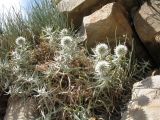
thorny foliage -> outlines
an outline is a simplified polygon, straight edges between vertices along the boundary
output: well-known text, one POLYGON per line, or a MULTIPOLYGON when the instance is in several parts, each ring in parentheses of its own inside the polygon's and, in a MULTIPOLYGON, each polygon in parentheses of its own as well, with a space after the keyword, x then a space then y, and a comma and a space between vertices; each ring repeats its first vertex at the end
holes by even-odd
POLYGON ((17 41, 26 39, 22 37, 16 39, 16 47, 10 54, 10 59, 5 61, 1 61, 0 69, 0 73, 1 77, 0 86, 3 91, 7 89, 6 93, 11 95, 11 97, 17 96, 20 97, 32 97, 38 102, 37 109, 40 115, 37 119, 72 120, 70 119, 79 120, 87 120, 92 117, 105 119, 109 119, 113 112, 115 112, 121 102, 121 100, 125 95, 125 91, 129 89, 134 82, 134 77, 143 72, 148 66, 146 63, 146 66, 141 68, 137 63, 133 63, 127 50, 125 45, 119 45, 115 50, 115 54, 111 54, 111 49, 106 44, 100 45, 93 49, 94 55, 89 54, 86 49, 83 45, 83 39, 76 35, 72 35, 66 28, 59 32, 47 27, 42 30, 41 38, 41 42, 37 47, 33 47, 25 40, 25 43, 17 41))

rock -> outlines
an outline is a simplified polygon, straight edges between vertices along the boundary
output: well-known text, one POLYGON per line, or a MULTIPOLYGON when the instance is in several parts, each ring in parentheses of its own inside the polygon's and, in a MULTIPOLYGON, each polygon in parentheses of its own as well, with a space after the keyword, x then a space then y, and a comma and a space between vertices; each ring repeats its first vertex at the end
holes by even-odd
POLYGON ((78 26, 79 28, 82 23, 83 17, 90 14, 94 11, 98 9, 104 5, 110 2, 116 1, 114 0, 61 0, 57 6, 60 12, 62 12, 68 15, 68 19, 69 23, 73 23, 73 25, 77 28, 78 26))
POLYGON ((124 6, 127 11, 131 11, 134 7, 139 8, 142 3, 143 0, 119 0, 118 2, 124 6))
POLYGON ((87 45, 90 47, 92 47, 98 43, 101 42, 108 42, 109 40, 110 45, 115 43, 122 39, 122 40, 124 43, 126 39, 128 45, 131 46, 132 42, 132 37, 133 33, 129 22, 128 19, 128 14, 125 9, 121 4, 117 3, 109 3, 97 11, 88 16, 84 17, 83 21, 84 31, 84 35, 87 41, 87 45), (127 38, 125 37, 127 34, 127 38))
POLYGON ((134 84, 132 92, 132 96, 131 100, 128 105, 128 109, 124 114, 123 112, 122 119, 120 120, 160 120, 160 113, 159 115, 160 107, 160 75, 155 76, 149 77, 141 81, 134 84))
POLYGON ((8 106, 4 120, 35 120, 35 116, 36 112, 35 113, 36 109, 35 111, 36 104, 34 100, 30 98, 27 98, 29 99, 25 101, 24 99, 16 98, 12 99, 10 99, 10 102, 8 106))
MULTIPOLYGON (((142 5, 141 9, 137 12, 135 13, 134 22, 136 31, 138 34, 142 42, 150 55, 151 55, 153 60, 157 66, 160 66, 160 54, 156 51, 160 51, 160 15, 149 6, 148 7, 147 3, 146 3, 142 5)), ((155 6, 157 5, 153 5, 153 8, 154 6, 157 10, 159 9, 155 6)))

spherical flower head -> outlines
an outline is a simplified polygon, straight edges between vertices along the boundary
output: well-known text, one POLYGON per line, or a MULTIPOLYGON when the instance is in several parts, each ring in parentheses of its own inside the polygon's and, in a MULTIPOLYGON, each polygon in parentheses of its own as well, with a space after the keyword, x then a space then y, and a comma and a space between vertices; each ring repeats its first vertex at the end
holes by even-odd
POLYGON ((61 40, 61 44, 63 47, 67 47, 68 48, 72 46, 73 45, 73 41, 72 37, 68 36, 64 36, 61 40))
POLYGON ((123 57, 126 55, 128 50, 126 46, 124 45, 118 45, 115 49, 115 54, 118 58, 123 57))
POLYGON ((23 37, 18 37, 16 40, 16 44, 19 46, 21 46, 25 45, 26 39, 23 37))
POLYGON ((106 61, 100 61, 96 64, 95 68, 95 72, 99 74, 97 75, 105 75, 108 70, 109 72, 110 68, 110 63, 106 61))
POLYGON ((61 30, 60 35, 63 36, 67 35, 68 33, 68 29, 65 28, 61 30))
POLYGON ((100 56, 104 56, 108 54, 108 46, 105 44, 98 44, 96 47, 95 51, 96 55, 100 56))

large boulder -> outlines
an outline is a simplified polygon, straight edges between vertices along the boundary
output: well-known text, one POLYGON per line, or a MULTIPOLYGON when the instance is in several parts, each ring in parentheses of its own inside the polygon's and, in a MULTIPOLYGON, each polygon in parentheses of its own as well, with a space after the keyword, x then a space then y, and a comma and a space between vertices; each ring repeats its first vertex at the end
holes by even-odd
POLYGON ((140 8, 140 7, 143 3, 145 0, 119 0, 118 2, 124 6, 127 11, 131 12, 133 8, 134 10, 136 7, 136 9, 140 8))
POLYGON ((142 5, 140 10, 139 11, 135 13, 134 20, 135 27, 136 31, 138 34, 142 42, 150 55, 157 66, 160 66, 160 54, 157 52, 160 51, 160 16, 158 12, 160 8, 156 7, 157 6, 153 4, 153 7, 148 6, 146 2, 145 4, 142 5), (155 8, 157 10, 154 10, 155 8), (153 8, 154 6, 154 9, 153 8))
POLYGON ((160 113, 159 115, 160 107, 160 75, 155 76, 149 77, 141 81, 134 84, 132 93, 132 97, 128 105, 128 109, 124 114, 123 112, 122 119, 120 120, 160 120, 160 113))
POLYGON ((83 18, 83 17, 90 14, 104 5, 110 2, 117 1, 115 0, 61 0, 57 6, 60 12, 62 12, 68 15, 68 19, 69 23, 71 23, 77 28, 78 26, 79 28, 82 22, 83 18))
POLYGON ((142 43, 139 40, 132 29, 129 18, 128 12, 124 6, 119 2, 113 2, 115 3, 110 3, 106 5, 100 9, 91 14, 91 15, 84 17, 83 22, 82 33, 84 36, 84 38, 87 42, 87 46, 89 49, 95 47, 96 44, 104 42, 105 43, 110 43, 108 44, 112 47, 111 48, 115 47, 117 43, 121 42, 126 44, 128 47, 130 51, 133 46, 134 48, 134 53, 136 57, 140 60, 150 60, 150 57, 144 48, 142 43), (141 53, 141 55, 138 54, 141 53))
POLYGON ((90 47, 92 47, 98 43, 101 42, 108 42, 108 40, 111 46, 112 42, 114 44, 120 40, 124 41, 123 42, 127 41, 127 43, 130 47, 132 43, 132 37, 133 33, 128 19, 128 14, 123 6, 117 2, 115 3, 110 3, 106 5, 100 9, 88 16, 84 17, 83 21, 84 31, 84 35, 87 41, 87 45, 90 47))
POLYGON ((21 99, 16 97, 17 98, 11 98, 7 108, 6 113, 4 120, 35 120, 36 114, 36 103, 33 99, 29 98, 28 99, 28 100, 21 99))

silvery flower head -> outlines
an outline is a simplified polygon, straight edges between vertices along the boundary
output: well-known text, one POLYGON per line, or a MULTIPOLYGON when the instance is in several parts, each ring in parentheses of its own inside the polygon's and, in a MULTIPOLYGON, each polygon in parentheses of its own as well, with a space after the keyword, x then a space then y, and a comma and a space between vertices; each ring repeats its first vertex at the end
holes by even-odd
POLYGON ((128 50, 126 46, 124 45, 119 45, 115 48, 115 52, 114 50, 116 56, 119 58, 124 57, 127 53, 128 50))
POLYGON ((110 63, 106 61, 99 61, 96 65, 95 67, 95 71, 98 75, 102 76, 106 75, 106 72, 110 70, 110 63))
POLYGON ((25 45, 26 39, 23 37, 18 37, 16 40, 16 44, 21 47, 25 45))
POLYGON ((63 36, 64 36, 68 34, 68 30, 65 28, 61 30, 60 35, 63 36))
POLYGON ((72 47, 73 43, 73 41, 72 37, 68 36, 64 36, 61 40, 61 43, 62 47, 68 48, 72 47))
POLYGON ((108 50, 109 50, 107 45, 103 43, 99 44, 96 46, 95 53, 97 56, 102 56, 100 57, 105 56, 108 54, 108 50))

